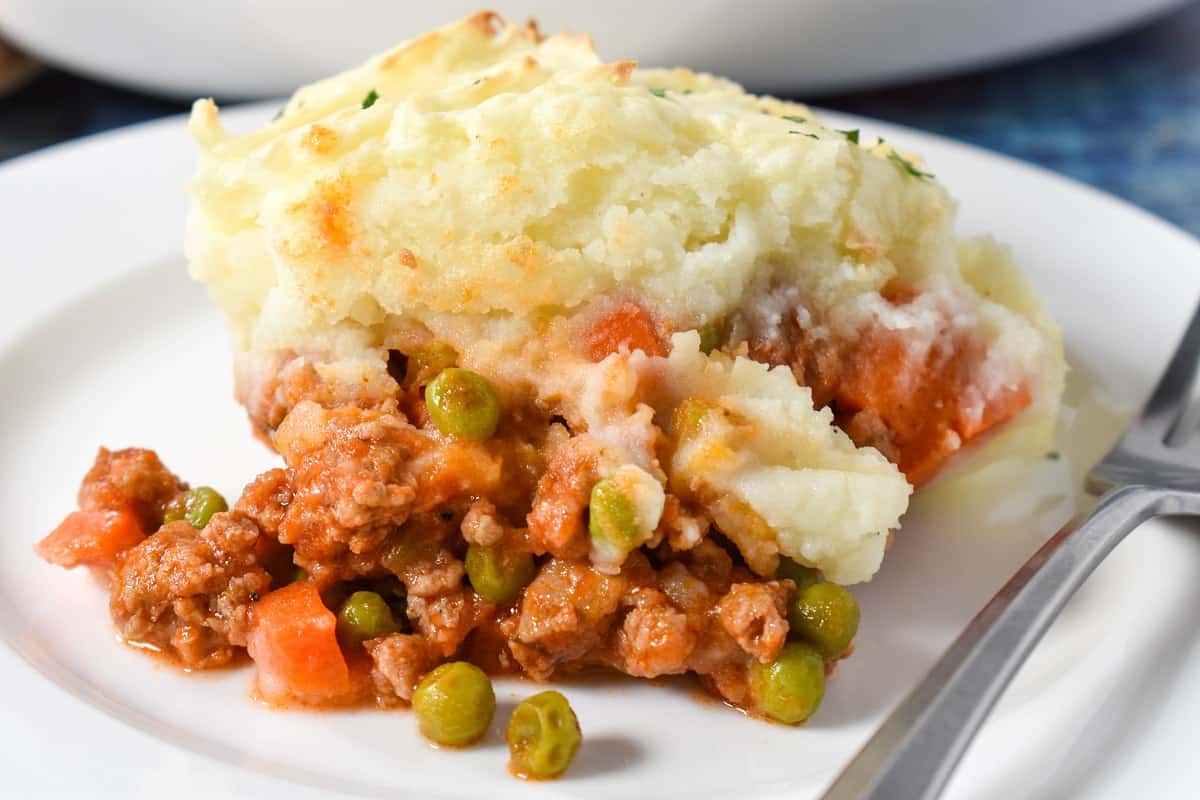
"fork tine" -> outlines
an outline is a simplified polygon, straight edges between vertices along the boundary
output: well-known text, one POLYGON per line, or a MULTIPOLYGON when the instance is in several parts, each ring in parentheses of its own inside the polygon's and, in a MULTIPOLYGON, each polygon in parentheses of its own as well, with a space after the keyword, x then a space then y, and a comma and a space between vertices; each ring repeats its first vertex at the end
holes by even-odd
POLYGON ((1187 328, 1166 369, 1148 400, 1130 430, 1153 435, 1160 441, 1176 437, 1178 424, 1186 409, 1200 363, 1200 304, 1194 311, 1187 328))

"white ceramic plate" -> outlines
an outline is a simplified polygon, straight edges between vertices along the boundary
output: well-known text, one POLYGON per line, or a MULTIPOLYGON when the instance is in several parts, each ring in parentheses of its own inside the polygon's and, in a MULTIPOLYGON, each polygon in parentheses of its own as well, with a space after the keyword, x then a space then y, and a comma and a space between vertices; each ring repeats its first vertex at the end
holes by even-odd
MULTIPOLYGON (((1185 0, 855 0, 610 0, 603 2, 564 2, 560 0, 506 0, 495 7, 514 21, 534 16, 548 33, 568 29, 591 33, 606 58, 637 58, 646 65, 673 66, 682 64, 728 76, 764 91, 799 92, 889 83, 1024 56, 1116 30, 1182 4, 1185 0)), ((0 25, 14 40, 50 61, 115 82, 190 99, 198 94, 248 98, 287 94, 300 85, 338 71, 396 43, 480 9, 481 0, 445 0, 435 3, 359 0, 349 4, 308 0, 85 0, 0 0, 0 25)))
MULTIPOLYGON (((859 592, 865 620, 855 655, 839 669, 817 718, 798 730, 765 724, 698 697, 689 683, 608 681, 566 685, 584 727, 585 746, 566 780, 524 785, 505 774, 506 753, 496 730, 480 747, 464 752, 435 751, 421 741, 408 712, 276 712, 248 700, 248 669, 188 677, 113 642, 102 592, 81 572, 64 572, 35 560, 30 546, 73 506, 75 489, 98 444, 154 446, 170 466, 191 480, 209 482, 231 495, 275 459, 253 441, 231 394, 228 343, 218 313, 186 276, 180 250, 191 149, 179 118, 52 149, 0 168, 0 204, 5 222, 0 270, 0 502, 0 773, 11 796, 312 798, 345 794, 400 798, 455 797, 657 798, 814 796, 994 590, 1072 511, 1074 473, 1102 450, 1115 427, 1094 401, 1102 391, 1131 407, 1144 397, 1200 292, 1200 248, 1194 240, 1115 200, 1035 169, 909 130, 829 114, 838 127, 861 127, 921 152, 963 202, 963 232, 991 231, 1008 242, 1064 327, 1076 376, 1059 459, 976 477, 987 491, 965 504, 945 484, 915 504, 878 578, 859 592)), ((1183 527, 1146 525, 1101 568, 1030 662, 973 749, 951 789, 958 798, 1060 797, 1194 796, 1200 785, 1188 722, 1200 708, 1200 668, 1194 612, 1200 603, 1200 541, 1183 527)), ((506 680, 498 685, 501 719, 529 685, 506 680)), ((271 109, 257 107, 228 115, 234 128, 265 119, 271 109)))

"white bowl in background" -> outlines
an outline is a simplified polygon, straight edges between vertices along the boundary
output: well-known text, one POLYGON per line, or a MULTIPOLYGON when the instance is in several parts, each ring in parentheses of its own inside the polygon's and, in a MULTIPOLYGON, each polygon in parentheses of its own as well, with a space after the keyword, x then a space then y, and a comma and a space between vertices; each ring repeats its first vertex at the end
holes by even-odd
MULTIPOLYGON (((607 0, 586 3, 557 0, 511 0, 493 4, 511 20, 535 16, 548 33, 568 28, 591 33, 606 59, 636 58, 646 65, 685 66, 726 75, 757 89, 788 93, 877 85, 1015 58, 1111 31, 1183 4, 1186 0, 1005 0, 607 0)), ((113 82, 172 96, 264 97, 288 94, 297 86, 355 64, 375 52, 479 9, 482 0, 445 0, 435 3, 370 0, 339 2, 311 0, 0 0, 0 31, 50 62, 113 82)))

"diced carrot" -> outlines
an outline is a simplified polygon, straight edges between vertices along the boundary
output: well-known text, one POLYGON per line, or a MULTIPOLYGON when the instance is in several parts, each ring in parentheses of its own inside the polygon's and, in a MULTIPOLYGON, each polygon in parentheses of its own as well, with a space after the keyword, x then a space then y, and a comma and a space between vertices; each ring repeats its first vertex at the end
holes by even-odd
POLYGON ((931 426, 922 439, 906 442, 901 451, 900 466, 909 482, 915 487, 919 487, 933 478, 945 462, 960 449, 963 442, 953 431, 941 424, 931 426))
POLYGON ((899 444, 904 441, 921 438, 925 428, 942 420, 947 400, 953 400, 958 387, 958 361, 937 345, 931 348, 922 362, 911 359, 904 332, 878 328, 861 332, 857 345, 847 355, 836 395, 840 408, 844 410, 874 410, 894 433, 899 444))
POLYGON ((625 347, 630 351, 641 349, 646 355, 665 356, 666 350, 658 334, 654 322, 647 311, 633 301, 626 301, 599 317, 583 334, 583 351, 591 361, 598 362, 625 347))
POLYGON ((424 459, 419 478, 420 486, 416 511, 426 511, 438 507, 455 497, 476 496, 487 496, 503 481, 502 461, 479 442, 457 440, 442 446, 433 458, 424 459))
POLYGON ((146 535, 133 511, 73 511, 48 535, 34 546, 36 554, 50 563, 69 568, 82 565, 104 567, 113 567, 119 555, 142 541, 146 535))
POLYGON ((869 410, 877 413, 890 430, 899 453, 899 466, 913 486, 918 486, 931 478, 945 460, 957 450, 961 442, 949 424, 956 418, 959 381, 959 359, 935 344, 923 361, 913 361, 902 333, 883 329, 876 329, 862 334, 847 363, 835 396, 842 410, 869 410))
POLYGON ((352 694, 353 686, 347 662, 337 642, 335 615, 325 607, 314 584, 301 581, 271 592, 255 603, 252 609, 252 625, 248 640, 249 654, 256 664, 258 688, 264 699, 273 702, 329 703, 352 694))
POLYGON ((959 409, 955 428, 964 441, 971 439, 1011 418, 1028 406, 1032 399, 1029 387, 1023 384, 1015 388, 1005 388, 991 397, 986 404, 978 418, 972 418, 966 414, 964 409, 959 409))
MULTIPOLYGON (((862 332, 856 345, 844 356, 841 378, 835 393, 840 413, 872 410, 882 419, 892 433, 899 455, 899 466, 914 487, 926 483, 961 446, 1023 410, 1032 400, 1027 385, 993 395, 978 415, 969 414, 963 404, 971 360, 980 357, 980 350, 965 339, 948 337, 935 343, 921 360, 912 359, 903 332, 878 328, 862 332)), ((912 302, 907 294, 898 294, 893 303, 912 302)))

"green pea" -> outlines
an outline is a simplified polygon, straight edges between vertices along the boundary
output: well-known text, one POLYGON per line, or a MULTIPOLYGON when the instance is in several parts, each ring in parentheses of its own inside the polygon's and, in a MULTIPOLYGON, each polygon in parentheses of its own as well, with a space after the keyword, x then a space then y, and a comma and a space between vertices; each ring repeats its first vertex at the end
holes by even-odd
POLYGON ((834 659, 844 654, 856 634, 860 620, 860 609, 852 594, 842 586, 831 583, 818 583, 806 587, 796 593, 789 608, 789 624, 792 637, 809 643, 825 658, 834 659))
POLYGON ((677 443, 681 445, 697 438, 721 437, 727 440, 738 435, 737 428, 749 427, 749 423, 743 416, 720 405, 713 401, 693 397, 685 400, 674 410, 672 422, 672 430, 677 443))
POLYGON ((589 534, 594 543, 606 549, 611 548, 626 552, 631 551, 641 543, 636 511, 631 501, 616 483, 610 479, 603 479, 595 484, 591 492, 589 502, 589 534))
POLYGON ((547 690, 532 696, 519 703, 509 721, 506 737, 510 752, 512 771, 520 777, 535 778, 552 778, 562 774, 569 766, 579 749, 582 739, 580 727, 576 716, 565 697, 557 691, 547 690))
POLYGON ((227 502, 221 494, 211 487, 201 486, 190 490, 169 504, 165 510, 163 524, 169 523, 185 519, 196 529, 204 528, 214 514, 228 510, 227 502))
POLYGON ((177 497, 173 500, 165 507, 163 521, 163 525, 183 520, 186 514, 186 501, 187 493, 177 497))
POLYGON ((681 441, 691 438, 701 433, 706 419, 709 415, 719 411, 718 407, 709 402, 695 398, 689 398, 681 403, 676 409, 674 413, 673 427, 676 437, 681 441))
POLYGON ((457 352, 446 343, 436 342, 429 345, 418 348, 407 356, 407 364, 404 383, 408 386, 423 386, 427 384, 445 369, 456 366, 457 360, 457 352))
POLYGON ((532 580, 537 569, 532 554, 499 547, 471 545, 467 550, 465 561, 466 572, 473 589, 484 598, 497 603, 507 603, 515 599, 523 588, 532 580))
POLYGON ((819 573, 816 569, 798 563, 788 557, 781 557, 776 573, 776 579, 791 579, 795 584, 797 593, 819 581, 819 573))
POLYGON ((475 440, 486 440, 494 434, 499 423, 501 412, 500 401, 494 389, 486 379, 472 371, 452 366, 444 370, 425 387, 425 400, 430 416, 437 427, 444 434, 475 440))
POLYGON ((379 594, 369 591, 357 591, 350 595, 342 604, 338 612, 337 631, 343 642, 357 644, 365 640, 396 632, 398 628, 388 604, 379 594))
POLYGON ((187 497, 185 517, 194 528, 201 529, 206 526, 214 514, 227 511, 229 506, 223 496, 214 489, 207 486, 201 486, 190 490, 187 497))
POLYGON ((442 664, 424 676, 413 694, 412 705, 421 733, 436 744, 459 746, 472 743, 484 734, 494 714, 495 700, 493 688, 487 675, 475 665, 460 661, 442 664))
POLYGON ((797 724, 809 718, 818 708, 823 698, 825 682, 825 666, 823 657, 809 645, 801 643, 789 643, 784 646, 776 660, 768 664, 753 663, 750 670, 750 690, 752 698, 762 712, 772 719, 787 724, 797 724))

